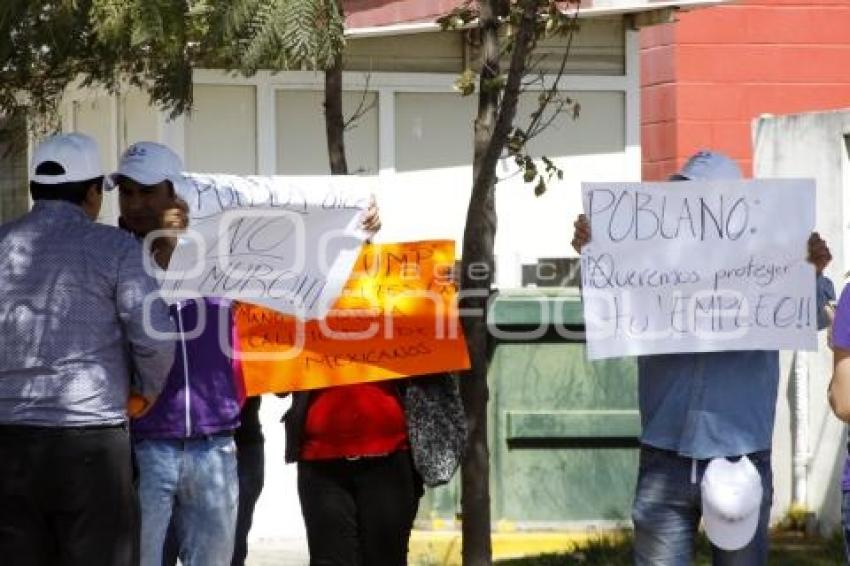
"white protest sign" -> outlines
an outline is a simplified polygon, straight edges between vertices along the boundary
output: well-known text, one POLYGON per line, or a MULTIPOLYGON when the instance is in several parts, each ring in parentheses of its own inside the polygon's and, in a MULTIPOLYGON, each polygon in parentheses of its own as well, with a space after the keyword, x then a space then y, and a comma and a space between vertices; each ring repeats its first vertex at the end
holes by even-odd
POLYGON ((734 350, 815 350, 817 326, 814 267, 806 261, 808 239, 815 222, 815 189, 813 180, 781 180, 649 183, 585 183, 582 187, 584 209, 591 225, 591 241, 582 249, 581 266, 584 309, 589 359, 648 354, 734 350))
POLYGON ((362 212, 368 207, 371 193, 365 179, 354 177, 273 177, 187 174, 175 184, 178 195, 189 204, 190 227, 176 249, 163 279, 163 295, 170 300, 201 296, 227 297, 264 306, 305 319, 323 318, 347 280, 366 235, 360 228, 362 212))

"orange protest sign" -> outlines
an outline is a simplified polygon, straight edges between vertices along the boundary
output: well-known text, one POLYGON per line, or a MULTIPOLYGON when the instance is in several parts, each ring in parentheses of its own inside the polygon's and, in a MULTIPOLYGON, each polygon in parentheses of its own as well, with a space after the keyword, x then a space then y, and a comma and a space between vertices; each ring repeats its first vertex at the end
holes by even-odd
POLYGON ((451 276, 454 260, 454 243, 450 241, 422 241, 364 246, 342 294, 324 320, 306 321, 258 306, 238 304, 235 319, 247 395, 309 389, 382 380, 469 368, 469 359, 457 312, 456 288, 451 276))

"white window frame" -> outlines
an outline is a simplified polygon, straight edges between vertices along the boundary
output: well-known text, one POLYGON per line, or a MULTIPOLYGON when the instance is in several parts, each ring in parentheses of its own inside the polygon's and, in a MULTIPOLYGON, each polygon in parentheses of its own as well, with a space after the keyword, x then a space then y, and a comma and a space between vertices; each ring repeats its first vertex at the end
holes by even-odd
MULTIPOLYGON (((321 72, 303 71, 292 71, 277 73, 262 71, 251 77, 244 77, 217 70, 204 69, 194 71, 194 85, 229 86, 254 86, 256 94, 256 116, 257 170, 259 175, 275 175, 277 150, 275 103, 276 92, 283 90, 324 91, 324 76, 321 72)), ((625 155, 630 178, 639 181, 641 173, 640 120, 639 31, 625 30, 625 75, 565 75, 561 81, 563 87, 571 91, 600 91, 623 92, 625 101, 625 155)), ((457 75, 452 73, 409 73, 375 72, 368 76, 368 89, 378 94, 378 137, 379 177, 395 175, 395 94, 400 93, 453 93, 457 75)), ((185 121, 180 117, 169 123, 161 112, 161 141, 169 145, 181 156, 185 156, 185 121)), ((343 91, 360 93, 367 85, 367 74, 363 72, 343 72, 343 91)), ((535 84, 530 90, 540 90, 552 84, 555 76, 547 75, 543 84, 535 84)))
MULTIPOLYGON (((274 175, 276 171, 277 143, 276 135, 275 96, 279 90, 299 90, 324 91, 324 76, 321 72, 303 71, 291 71, 276 73, 260 71, 250 78, 219 70, 201 69, 194 72, 194 85, 223 86, 254 86, 256 94, 256 172, 261 175, 274 175)), ((625 105, 625 157, 630 180, 641 180, 640 119, 639 31, 625 29, 625 75, 567 75, 562 78, 562 85, 571 91, 607 91, 624 93, 625 105)), ((378 136, 379 178, 395 175, 395 94, 400 93, 452 93, 457 75, 452 73, 409 73, 375 72, 369 76, 368 87, 378 95, 378 136)), ((117 162, 120 150, 122 108, 117 94, 111 95, 102 89, 92 88, 87 89, 69 88, 62 107, 64 131, 75 131, 73 105, 96 96, 111 96, 112 152, 117 162)), ((158 111, 158 141, 166 144, 185 160, 186 153, 186 120, 182 115, 170 121, 167 112, 158 111)), ((343 72, 343 91, 360 92, 367 86, 365 72, 343 72)), ((541 90, 552 83, 554 76, 546 75, 543 84, 532 85, 531 90, 541 90)))

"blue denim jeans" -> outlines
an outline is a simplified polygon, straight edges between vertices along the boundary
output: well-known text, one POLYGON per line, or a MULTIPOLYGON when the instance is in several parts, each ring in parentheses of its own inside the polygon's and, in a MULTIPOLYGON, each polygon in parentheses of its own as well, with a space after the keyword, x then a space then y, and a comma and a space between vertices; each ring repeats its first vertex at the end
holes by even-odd
MULTIPOLYGON (((702 512, 700 483, 710 460, 697 460, 695 478, 692 459, 643 445, 640 452, 640 464, 633 513, 635 533, 635 565, 640 566, 685 566, 693 563, 694 545, 702 512)), ((769 450, 748 455, 762 477, 763 495, 758 528, 753 538, 747 546, 736 551, 726 551, 712 546, 712 563, 717 566, 757 566, 767 564, 768 550, 768 524, 773 495, 772 471, 769 450)))
POLYGON ((229 566, 233 550, 238 498, 237 462, 233 439, 229 435, 185 440, 141 440, 134 447, 139 473, 139 494, 141 513, 141 566, 162 566, 163 543, 173 514, 181 563, 185 566, 229 566))

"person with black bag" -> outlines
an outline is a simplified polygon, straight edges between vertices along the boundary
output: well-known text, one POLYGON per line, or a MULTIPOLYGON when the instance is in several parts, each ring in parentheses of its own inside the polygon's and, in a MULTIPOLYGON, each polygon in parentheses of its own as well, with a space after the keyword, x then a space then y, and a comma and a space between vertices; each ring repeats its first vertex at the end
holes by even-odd
POLYGON ((435 486, 449 481, 459 465, 466 438, 466 426, 456 376, 449 374, 434 374, 402 380, 355 384, 293 394, 293 404, 284 419, 286 431, 286 461, 298 463, 298 487, 312 566, 399 566, 407 563, 408 542, 424 485, 435 486))

